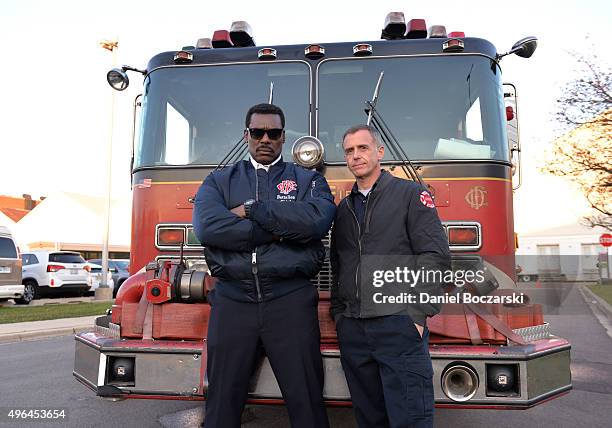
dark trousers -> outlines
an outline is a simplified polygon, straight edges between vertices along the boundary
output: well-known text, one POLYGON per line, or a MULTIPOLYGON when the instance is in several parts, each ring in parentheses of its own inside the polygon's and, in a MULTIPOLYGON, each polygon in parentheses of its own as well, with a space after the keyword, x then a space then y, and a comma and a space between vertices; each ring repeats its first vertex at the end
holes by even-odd
POLYGON ((341 317, 336 324, 341 353, 341 363, 346 376, 359 428, 383 428, 432 427, 434 399, 432 378, 433 372, 428 346, 428 331, 426 327, 422 339, 410 317, 401 314, 368 319, 358 319, 341 317))
POLYGON ((207 372, 209 384, 204 425, 208 428, 232 428, 240 426, 241 414, 247 398, 250 377, 262 348, 269 360, 287 406, 292 427, 316 428, 329 426, 323 399, 323 369, 320 348, 320 334, 318 320, 318 293, 315 287, 308 286, 268 302, 258 303, 245 303, 232 300, 213 292, 208 295, 212 305, 207 338, 207 372))

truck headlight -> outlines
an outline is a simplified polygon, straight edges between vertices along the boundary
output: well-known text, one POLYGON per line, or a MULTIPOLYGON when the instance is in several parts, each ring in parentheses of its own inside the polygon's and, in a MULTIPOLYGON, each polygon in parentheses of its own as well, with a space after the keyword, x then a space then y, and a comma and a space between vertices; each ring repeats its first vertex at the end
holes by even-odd
POLYGON ((324 148, 321 142, 316 137, 310 136, 303 136, 296 140, 292 148, 293 160, 299 165, 309 169, 316 167, 322 163, 324 155, 324 148))

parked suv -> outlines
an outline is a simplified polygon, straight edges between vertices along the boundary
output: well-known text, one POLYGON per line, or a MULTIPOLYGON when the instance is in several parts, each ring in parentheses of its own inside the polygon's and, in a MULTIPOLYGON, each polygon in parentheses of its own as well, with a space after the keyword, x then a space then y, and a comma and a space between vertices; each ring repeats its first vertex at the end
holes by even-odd
MULTIPOLYGON (((113 296, 115 298, 119 288, 122 284, 129 276, 129 259, 109 259, 109 270, 112 274, 112 278, 114 283, 113 296)), ((88 262, 93 263, 98 265, 102 265, 102 259, 93 259, 88 262)))
POLYGON ((23 278, 23 283, 26 289, 31 288, 34 294, 34 298, 38 298, 45 295, 55 294, 64 291, 70 291, 75 292, 80 295, 84 295, 90 288, 88 281, 89 273, 86 269, 86 263, 81 254, 76 252, 40 250, 38 251, 32 251, 22 254, 23 268, 22 272, 23 278))
POLYGON ((25 304, 29 304, 33 297, 32 293, 24 294, 24 285, 22 285, 22 272, 21 261, 17 247, 13 238, 8 228, 0 225, 0 301, 5 301, 9 299, 14 299, 16 303, 25 304))

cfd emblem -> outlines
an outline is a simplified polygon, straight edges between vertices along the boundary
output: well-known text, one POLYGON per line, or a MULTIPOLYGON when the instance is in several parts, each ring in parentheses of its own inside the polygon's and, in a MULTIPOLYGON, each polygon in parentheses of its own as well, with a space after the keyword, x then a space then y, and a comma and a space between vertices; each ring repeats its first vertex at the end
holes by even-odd
POLYGON ((428 192, 424 191, 422 191, 420 195, 420 199, 421 203, 427 207, 432 208, 436 207, 435 206, 434 202, 431 196, 428 192))
POLYGON ((465 196, 465 200, 473 209, 478 210, 483 207, 488 206, 487 196, 487 192, 484 186, 473 186, 470 190, 465 196))
POLYGON ((297 190, 297 185, 295 181, 289 180, 283 180, 276 186, 280 193, 286 195, 293 191, 297 190))

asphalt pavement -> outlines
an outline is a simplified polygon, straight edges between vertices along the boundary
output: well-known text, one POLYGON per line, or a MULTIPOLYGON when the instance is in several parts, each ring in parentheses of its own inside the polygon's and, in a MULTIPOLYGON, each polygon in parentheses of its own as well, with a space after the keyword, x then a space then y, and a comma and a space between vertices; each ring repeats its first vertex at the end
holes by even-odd
MULTIPOLYGON (((95 397, 91 391, 73 378, 74 340, 71 335, 51 338, 16 342, 6 341, 0 345, 0 427, 33 426, 102 427, 116 426, 133 427, 197 427, 203 418, 203 403, 187 401, 129 400, 114 402, 95 397), (22 421, 10 421, 5 414, 11 409, 28 409, 32 408, 65 409, 66 418, 54 423, 48 420, 27 424, 22 421)), ((600 303, 573 284, 556 284, 564 289, 564 301, 559 314, 547 316, 554 333, 568 339, 572 344, 572 374, 574 389, 567 395, 527 410, 460 410, 436 409, 435 427, 475 427, 484 426, 507 427, 573 427, 610 426, 612 414, 612 339, 600 321, 612 321, 612 314, 606 314, 600 303)), ((254 418, 243 427, 289 427, 286 410, 282 407, 269 407, 253 406, 252 411, 254 418)), ((330 408, 328 411, 332 428, 355 427, 352 409, 330 408)))

